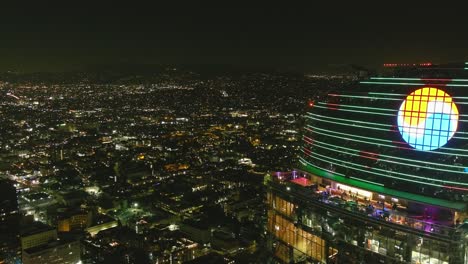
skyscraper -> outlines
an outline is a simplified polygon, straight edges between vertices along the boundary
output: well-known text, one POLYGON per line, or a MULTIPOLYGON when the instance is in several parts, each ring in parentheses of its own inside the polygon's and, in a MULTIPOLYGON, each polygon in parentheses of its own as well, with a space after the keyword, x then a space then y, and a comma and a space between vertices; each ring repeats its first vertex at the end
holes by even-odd
POLYGON ((0 262, 4 259, 9 259, 16 256, 19 246, 19 242, 18 238, 19 232, 19 216, 17 196, 16 189, 11 181, 4 180, 0 180, 0 262))
POLYGON ((267 182, 268 189, 267 202, 269 207, 267 228, 271 238, 270 245, 278 262, 293 263, 303 261, 310 263, 468 263, 467 227, 468 177, 468 124, 468 73, 465 64, 439 65, 425 63, 406 65, 387 64, 386 74, 366 79, 348 87, 339 87, 320 96, 309 105, 299 167, 296 171, 275 173, 267 182))
POLYGON ((30 248, 23 250, 22 255, 22 260, 24 264, 50 263, 51 264, 74 264, 81 263, 80 250, 80 242, 75 239, 60 239, 62 240, 57 240, 35 247, 30 248))
POLYGON ((44 224, 39 222, 35 222, 23 228, 21 236, 22 259, 22 263, 26 264, 47 263, 74 264, 81 263, 80 248, 80 243, 78 239, 72 235, 63 234, 59 237, 56 228, 44 224))

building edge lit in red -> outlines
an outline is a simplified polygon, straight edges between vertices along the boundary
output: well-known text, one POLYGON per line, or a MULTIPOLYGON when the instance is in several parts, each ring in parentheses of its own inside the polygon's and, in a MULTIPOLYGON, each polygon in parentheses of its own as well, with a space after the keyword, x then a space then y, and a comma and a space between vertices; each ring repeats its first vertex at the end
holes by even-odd
MULTIPOLYGON (((465 152, 468 138, 468 127, 464 122, 468 109, 463 101, 468 98, 468 73, 465 64, 435 65, 431 63, 420 63, 408 65, 386 65, 386 75, 371 77, 343 90, 333 92, 308 104, 307 122, 304 132, 300 160, 296 170, 289 172, 276 172, 266 177, 268 217, 267 225, 268 241, 274 260, 279 263, 422 263, 459 264, 468 263, 468 208, 468 156, 465 152), (416 149, 403 139, 397 123, 398 110, 407 95, 420 88, 430 86, 449 93, 460 110, 458 128, 453 137, 436 149, 416 149), (388 73, 389 67, 395 71, 388 73)), ((435 132, 433 141, 441 134, 435 132)))

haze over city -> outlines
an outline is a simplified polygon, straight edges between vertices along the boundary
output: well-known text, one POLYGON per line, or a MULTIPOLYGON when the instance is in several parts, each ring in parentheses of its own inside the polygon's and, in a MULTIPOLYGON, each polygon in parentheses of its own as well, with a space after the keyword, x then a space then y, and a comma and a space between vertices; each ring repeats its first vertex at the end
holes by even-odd
POLYGON ((0 17, 2 40, 0 45, 1 69, 23 71, 61 71, 78 70, 88 65, 114 63, 189 64, 217 64, 303 70, 313 70, 336 64, 359 64, 376 66, 386 62, 404 63, 418 61, 448 62, 456 61, 467 52, 468 38, 465 32, 465 18, 461 8, 409 3, 402 5, 385 3, 381 6, 374 3, 341 3, 339 7, 331 3, 321 3, 316 5, 251 3, 247 5, 214 5, 194 3, 174 4, 113 4, 96 3, 88 4, 84 2, 72 6, 64 5, 49 5, 33 3, 30 7, 5 7, 0 17))

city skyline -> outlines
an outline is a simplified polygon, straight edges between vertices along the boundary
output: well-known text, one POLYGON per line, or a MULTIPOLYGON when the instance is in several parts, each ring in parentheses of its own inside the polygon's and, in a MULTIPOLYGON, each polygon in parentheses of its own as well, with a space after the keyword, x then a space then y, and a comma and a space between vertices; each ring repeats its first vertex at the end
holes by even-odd
POLYGON ((67 6, 40 3, 0 8, 0 264, 228 264, 243 263, 279 264, 284 263, 319 264, 468 264, 468 56, 463 9, 454 6, 388 2, 372 3, 297 3, 236 5, 199 3, 88 3, 81 1, 67 6))

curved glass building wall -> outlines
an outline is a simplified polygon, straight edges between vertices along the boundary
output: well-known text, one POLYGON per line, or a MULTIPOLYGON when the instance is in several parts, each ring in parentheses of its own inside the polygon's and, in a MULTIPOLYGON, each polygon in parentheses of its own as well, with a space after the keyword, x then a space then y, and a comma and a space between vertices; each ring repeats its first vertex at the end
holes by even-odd
POLYGON ((411 263, 468 264, 468 63, 461 65, 450 65, 440 66, 429 64, 399 68, 392 64, 392 72, 385 75, 369 78, 350 86, 338 87, 319 96, 309 103, 298 169, 290 172, 276 172, 266 177, 268 217, 266 228, 274 262, 285 263, 411 263))
POLYGON ((327 94, 315 102, 307 114, 308 123, 305 129, 301 163, 345 178, 398 190, 453 201, 464 201, 468 188, 468 79, 432 78, 409 78, 373 77, 354 86, 341 88, 327 94))

